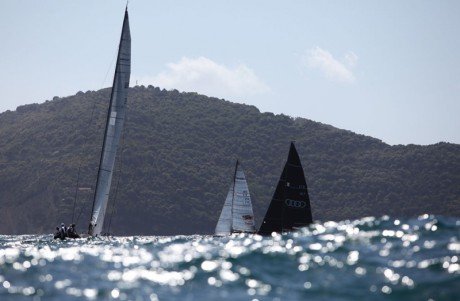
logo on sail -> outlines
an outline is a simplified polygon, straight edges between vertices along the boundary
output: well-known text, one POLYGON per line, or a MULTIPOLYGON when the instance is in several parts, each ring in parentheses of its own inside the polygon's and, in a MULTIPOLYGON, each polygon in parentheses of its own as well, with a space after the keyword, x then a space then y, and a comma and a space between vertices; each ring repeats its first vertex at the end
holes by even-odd
POLYGON ((297 208, 302 208, 306 207, 306 202, 302 201, 287 199, 286 198, 285 203, 286 205, 290 207, 297 208))
POLYGON ((244 220, 245 224, 252 225, 253 221, 253 216, 251 215, 243 215, 242 218, 244 220))

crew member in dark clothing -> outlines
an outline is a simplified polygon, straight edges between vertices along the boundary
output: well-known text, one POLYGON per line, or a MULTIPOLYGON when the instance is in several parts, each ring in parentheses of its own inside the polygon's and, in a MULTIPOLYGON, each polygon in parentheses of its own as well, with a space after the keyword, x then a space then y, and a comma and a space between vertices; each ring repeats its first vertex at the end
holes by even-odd
POLYGON ((76 231, 75 226, 75 224, 71 224, 67 229, 67 237, 72 238, 80 238, 80 237, 76 231))
POLYGON ((64 223, 63 224, 62 222, 60 227, 56 227, 57 232, 55 233, 54 238, 55 239, 60 238, 58 239, 64 240, 67 235, 67 228, 64 223))
POLYGON ((65 238, 61 237, 61 232, 59 231, 59 227, 56 227, 56 231, 54 235, 54 239, 63 239, 65 238))

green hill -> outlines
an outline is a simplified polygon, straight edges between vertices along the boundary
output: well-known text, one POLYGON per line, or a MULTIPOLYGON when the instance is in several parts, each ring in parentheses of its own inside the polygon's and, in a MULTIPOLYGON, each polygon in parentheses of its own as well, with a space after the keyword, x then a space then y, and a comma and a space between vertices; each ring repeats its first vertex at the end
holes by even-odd
MULTIPOLYGON (((246 173, 257 222, 261 223, 286 159, 290 141, 294 139, 304 167, 310 194, 314 220, 342 220, 372 215, 413 216, 424 213, 460 216, 460 145, 444 143, 426 146, 390 146, 376 139, 305 119, 259 112, 257 108, 192 93, 182 93, 141 86, 130 89, 127 120, 125 129, 122 160, 118 160, 117 167, 122 163, 121 173, 115 173, 112 188, 118 187, 116 200, 112 196, 108 208, 116 201, 111 230, 116 234, 177 234, 212 233, 232 178, 235 159, 239 158, 246 173)), ((75 219, 81 213, 78 222, 78 230, 83 231, 87 228, 92 201, 92 190, 96 175, 110 90, 105 89, 95 92, 80 92, 73 96, 53 99, 42 104, 26 105, 0 115, 0 233, 7 234, 29 233, 51 233, 58 222, 71 222, 78 171, 81 164, 80 185, 75 219), (94 118, 90 124, 92 111, 94 118)))

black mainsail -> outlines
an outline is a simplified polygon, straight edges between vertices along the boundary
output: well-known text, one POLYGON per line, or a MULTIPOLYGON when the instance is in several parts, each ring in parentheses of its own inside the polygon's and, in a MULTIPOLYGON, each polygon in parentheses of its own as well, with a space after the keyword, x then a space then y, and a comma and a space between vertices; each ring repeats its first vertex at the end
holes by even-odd
POLYGON ((295 230, 297 228, 309 225, 312 221, 312 216, 307 186, 301 162, 293 142, 291 142, 288 158, 277 186, 273 197, 258 233, 262 235, 269 235, 273 232, 282 232, 295 230))
POLYGON ((129 86, 131 63, 131 42, 128 13, 127 8, 125 12, 117 59, 116 66, 108 112, 102 149, 94 197, 88 235, 96 236, 101 233, 104 222, 114 168, 115 161, 117 150, 119 144, 124 122, 128 90, 129 86))

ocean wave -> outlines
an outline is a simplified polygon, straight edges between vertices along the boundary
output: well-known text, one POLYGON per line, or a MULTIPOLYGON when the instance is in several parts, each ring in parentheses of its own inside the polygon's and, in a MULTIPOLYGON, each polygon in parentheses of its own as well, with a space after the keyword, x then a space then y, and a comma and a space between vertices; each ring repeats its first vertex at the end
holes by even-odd
POLYGON ((258 235, 238 234, 227 237, 201 236, 182 236, 156 237, 152 236, 108 237, 59 241, 53 240, 51 235, 20 235, 14 236, 0 235, 0 300, 67 300, 214 300, 221 298, 233 300, 402 300, 460 300, 458 285, 460 281, 460 219, 428 215, 411 219, 400 219, 384 216, 379 218, 367 217, 351 221, 315 223, 296 232, 263 237, 258 235))

